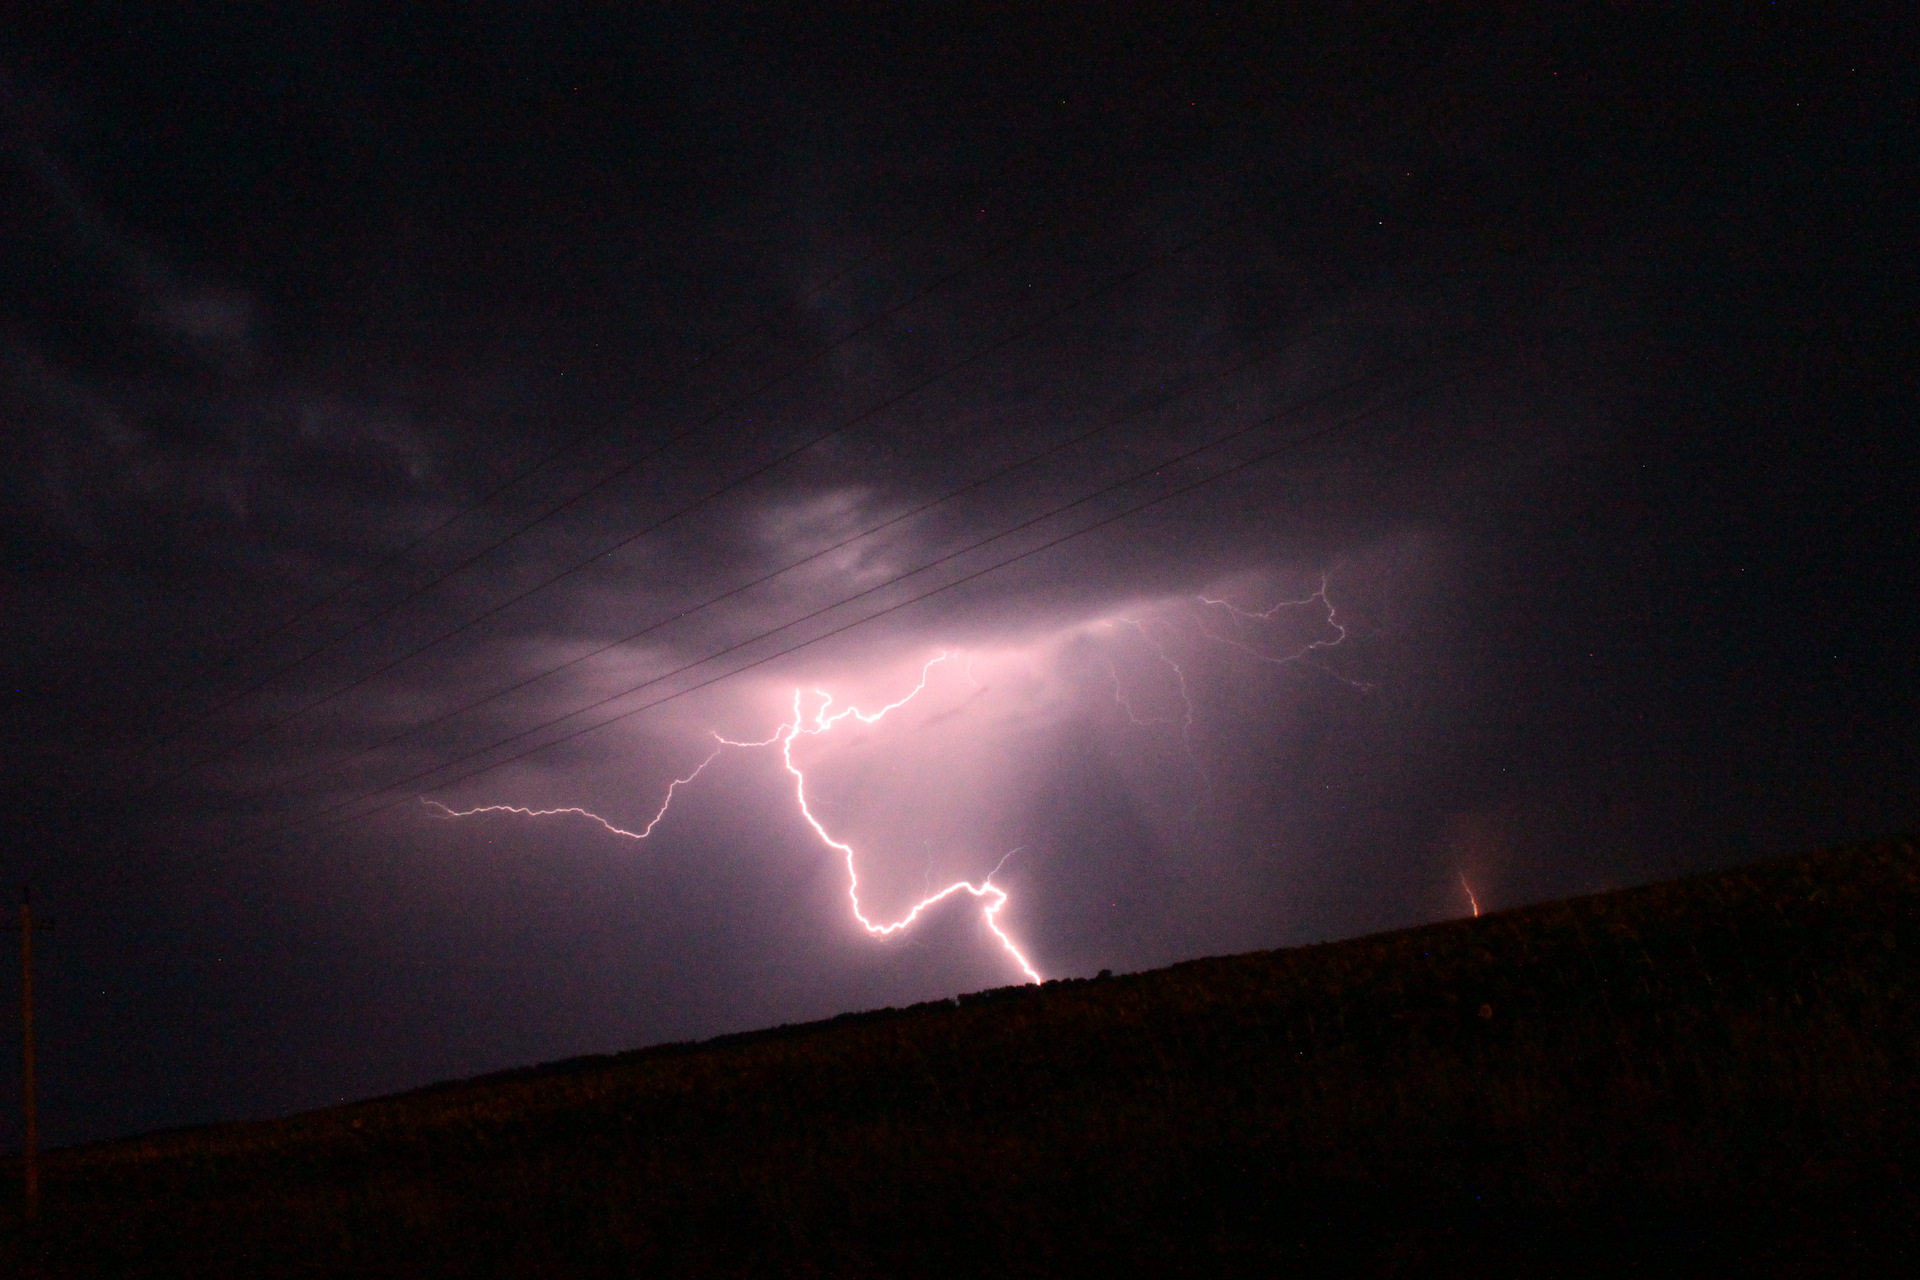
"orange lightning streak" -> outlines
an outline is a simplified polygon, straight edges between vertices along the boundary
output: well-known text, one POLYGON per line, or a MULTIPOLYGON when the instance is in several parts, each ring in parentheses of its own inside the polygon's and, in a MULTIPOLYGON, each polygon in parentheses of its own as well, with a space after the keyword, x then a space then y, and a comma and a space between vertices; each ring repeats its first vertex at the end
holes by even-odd
POLYGON ((1477 918, 1481 913, 1477 900, 1463 873, 1459 873, 1459 880, 1468 897, 1472 910, 1473 916, 1477 918))

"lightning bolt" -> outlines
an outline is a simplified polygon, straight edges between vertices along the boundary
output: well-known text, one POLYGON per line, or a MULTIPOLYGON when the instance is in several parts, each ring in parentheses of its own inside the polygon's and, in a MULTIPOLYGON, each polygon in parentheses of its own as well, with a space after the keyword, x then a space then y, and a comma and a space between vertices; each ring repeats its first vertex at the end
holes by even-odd
POLYGON ((1477 899, 1463 872, 1458 874, 1460 882, 1467 895, 1474 917, 1480 917, 1481 911, 1477 899))
POLYGON ((1162 638, 1178 634, 1177 618, 1189 615, 1200 637, 1233 649, 1266 664, 1278 666, 1305 664, 1364 693, 1373 689, 1371 684, 1346 676, 1313 659, 1318 650, 1337 648, 1350 634, 1329 595, 1330 575, 1323 574, 1316 590, 1301 598, 1281 600, 1262 610, 1245 609, 1227 600, 1197 595, 1195 604, 1181 614, 1107 619, 1103 624, 1111 634, 1131 627, 1159 662, 1173 672, 1182 711, 1177 715, 1143 715, 1128 694, 1113 656, 1101 657, 1114 687, 1114 698, 1133 725, 1144 727, 1178 724, 1183 754, 1202 787, 1188 811, 1188 818, 1196 820, 1203 802, 1214 793, 1211 780, 1196 751, 1194 738, 1197 710, 1188 675, 1162 638), (1278 654, 1258 648, 1242 636, 1248 631, 1274 622, 1284 610, 1298 609, 1318 605, 1333 635, 1306 641, 1290 652, 1278 654), (1224 611, 1225 624, 1241 634, 1226 634, 1211 620, 1222 615, 1214 611, 1224 611), (1156 623, 1162 630, 1158 637, 1152 629, 1156 623))
POLYGON ((929 908, 961 892, 983 901, 983 917, 987 926, 1029 980, 1039 984, 1043 978, 997 920, 1010 898, 992 879, 1020 848, 1009 851, 979 883, 962 879, 922 897, 899 920, 883 923, 870 918, 862 908, 856 849, 833 836, 809 806, 805 773, 794 758, 794 746, 802 737, 821 738, 850 719, 871 725, 911 702, 927 688, 934 668, 954 656, 943 650, 923 666, 918 683, 903 696, 871 713, 852 705, 833 711, 835 699, 827 690, 796 688, 792 699, 793 718, 760 741, 741 741, 713 735, 719 746, 686 777, 675 779, 653 820, 640 832, 626 830, 598 815, 578 807, 538 809, 506 805, 488 805, 460 811, 423 797, 422 801, 450 819, 490 813, 509 813, 530 817, 576 815, 590 819, 616 835, 636 840, 648 837, 666 815, 677 789, 692 782, 721 752, 729 748, 754 749, 779 745, 785 767, 795 782, 795 794, 800 813, 822 843, 843 856, 849 881, 849 899, 855 920, 873 937, 890 937, 906 930, 929 908), (809 693, 817 700, 810 715, 804 709, 809 693))
POLYGON ((795 780, 795 793, 800 812, 822 842, 843 855, 849 881, 848 895, 854 917, 871 936, 887 937, 909 928, 926 909, 963 890, 977 899, 989 899, 983 909, 983 920, 1028 978, 1037 984, 1042 978, 997 920, 1009 897, 992 879, 1017 849, 1009 852, 979 884, 961 879, 924 897, 895 922, 881 924, 869 918, 861 907, 856 852, 851 845, 833 837, 809 806, 804 772, 794 759, 793 746, 801 736, 821 737, 850 718, 870 725, 915 699, 926 688, 934 667, 953 656, 943 651, 923 667, 919 683, 901 698, 869 714, 852 705, 830 714, 835 699, 822 688, 811 691, 819 700, 810 721, 801 708, 807 691, 796 688, 793 700, 793 719, 780 737, 784 765, 795 780))
MULTIPOLYGON (((1159 643, 1155 641, 1140 620, 1121 618, 1106 623, 1112 629, 1124 625, 1134 629, 1162 663, 1174 672, 1184 712, 1181 722, 1183 736, 1192 726, 1195 712, 1184 672, 1159 643)), ((1116 667, 1110 658, 1105 661, 1115 686, 1115 701, 1124 708, 1131 722, 1140 726, 1170 723, 1165 717, 1153 716, 1142 720, 1124 694, 1116 667)))
POLYGON ((1325 609, 1325 620, 1336 634, 1330 639, 1313 640, 1292 653, 1280 656, 1260 652, 1244 642, 1215 633, 1206 626, 1206 613, 1201 611, 1201 632, 1211 640, 1239 650, 1260 661, 1274 665, 1305 664, 1363 692, 1370 692, 1373 685, 1344 676, 1313 660, 1311 655, 1320 650, 1337 647, 1348 638, 1349 630, 1338 619, 1336 608, 1328 595, 1329 579, 1323 574, 1318 589, 1298 600, 1282 600, 1262 611, 1242 609, 1228 601, 1200 596, 1195 598, 1205 607, 1224 609, 1235 623, 1271 622, 1282 609, 1300 608, 1317 602, 1325 609))
MULTIPOLYGON (((579 806, 540 809, 499 803, 459 810, 423 796, 421 801, 447 819, 502 813, 531 818, 575 816, 597 823, 609 834, 638 841, 650 837, 666 817, 680 788, 692 784, 724 750, 779 748, 781 759, 792 780, 798 812, 819 840, 843 860, 848 880, 848 900, 854 920, 872 937, 886 938, 905 933, 930 908, 961 893, 980 901, 984 923, 1028 980, 1038 983, 1043 978, 999 921, 1010 897, 994 878, 1020 849, 1011 850, 979 881, 961 879, 933 891, 923 879, 923 896, 896 920, 884 921, 870 917, 862 903, 858 853, 852 845, 832 834, 811 805, 805 772, 795 754, 804 739, 823 739, 850 720, 871 726, 911 703, 927 690, 935 669, 957 656, 943 650, 924 663, 917 682, 901 696, 871 712, 854 705, 838 706, 834 695, 819 686, 794 688, 790 718, 760 740, 735 740, 713 733, 716 746, 689 774, 672 780, 655 815, 639 830, 630 830, 579 806)), ((1201 636, 1273 665, 1306 663, 1362 691, 1372 688, 1312 661, 1315 652, 1339 646, 1350 635, 1328 594, 1328 579, 1324 575, 1317 590, 1300 599, 1279 601, 1263 611, 1246 610, 1226 600, 1197 597, 1200 608, 1193 610, 1201 636), (1322 607, 1333 637, 1310 640, 1292 653, 1276 656, 1208 626, 1210 611, 1222 609, 1229 624, 1237 628, 1272 622, 1282 611, 1317 604, 1322 607)), ((1114 660, 1105 659, 1115 698, 1135 726, 1178 725, 1183 753, 1207 795, 1213 791, 1210 777, 1198 758, 1193 738, 1197 710, 1186 672, 1148 625, 1151 619, 1121 618, 1106 621, 1108 629, 1133 628, 1157 660, 1172 671, 1182 710, 1178 717, 1142 716, 1128 696, 1114 660)), ((983 691, 970 654, 962 670, 975 691, 983 691)), ((1475 916, 1479 906, 1462 876, 1475 916)), ((1197 797, 1189 815, 1197 814, 1201 803, 1197 797)))
POLYGON ((614 835, 633 840, 643 840, 649 837, 666 815, 678 788, 690 784, 729 745, 740 744, 724 743, 714 750, 686 777, 674 779, 668 788, 660 808, 641 831, 627 830, 596 814, 578 807, 539 809, 507 805, 487 805, 464 810, 455 810, 437 801, 421 797, 423 804, 440 811, 445 818, 452 819, 491 813, 511 813, 528 817, 542 817, 562 815, 578 815, 597 823, 614 835))
MULTIPOLYGON (((1151 635, 1142 619, 1122 618, 1108 621, 1109 628, 1132 627, 1160 661, 1173 672, 1183 712, 1179 725, 1183 753, 1209 797, 1213 793, 1210 777, 1200 762, 1194 748, 1192 734, 1196 712, 1184 670, 1151 635)), ((1153 716, 1142 720, 1124 692, 1117 668, 1111 658, 1106 658, 1106 665, 1114 684, 1115 700, 1124 709, 1131 723, 1142 727, 1171 723, 1167 718, 1153 716)), ((1189 812, 1190 818, 1197 813, 1201 802, 1197 797, 1189 812)))

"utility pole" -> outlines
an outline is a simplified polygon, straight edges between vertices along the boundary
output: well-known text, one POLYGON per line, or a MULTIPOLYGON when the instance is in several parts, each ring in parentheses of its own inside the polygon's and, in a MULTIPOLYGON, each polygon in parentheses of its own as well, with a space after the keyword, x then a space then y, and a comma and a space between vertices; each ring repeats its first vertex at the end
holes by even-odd
POLYGON ((32 945, 34 932, 51 929, 51 921, 36 924, 33 918, 29 886, 23 886, 18 928, 21 938, 22 1078, 23 1132, 22 1161, 23 1168, 24 1220, 30 1224, 38 1217, 39 1197, 32 945))

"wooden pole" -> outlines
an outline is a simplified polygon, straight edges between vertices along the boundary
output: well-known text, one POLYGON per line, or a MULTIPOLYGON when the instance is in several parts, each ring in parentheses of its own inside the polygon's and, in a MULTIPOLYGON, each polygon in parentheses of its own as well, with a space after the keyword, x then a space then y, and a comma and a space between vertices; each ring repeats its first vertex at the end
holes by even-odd
POLYGON ((24 1217, 29 1223, 36 1219, 39 1206, 39 1186, 37 1152, 37 1126, 32 948, 34 929, 29 889, 23 887, 20 922, 21 948, 23 1159, 24 1217))

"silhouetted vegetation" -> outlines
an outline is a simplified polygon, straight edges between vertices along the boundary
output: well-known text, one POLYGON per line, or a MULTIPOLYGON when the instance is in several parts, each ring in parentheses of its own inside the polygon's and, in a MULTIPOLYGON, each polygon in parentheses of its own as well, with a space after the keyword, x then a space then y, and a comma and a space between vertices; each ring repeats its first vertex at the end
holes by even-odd
POLYGON ((1160 1273, 1350 1275, 1885 1274, 1913 1261, 1917 1053, 1914 956, 1920 953, 1920 853, 1909 839, 1840 849, 1649 887, 1335 944, 1197 961, 1149 973, 986 992, 957 1000, 494 1076, 271 1122, 186 1130, 53 1153, 46 1161, 46 1215, 33 1242, 8 1218, 2 1262, 30 1246, 49 1276, 288 1276, 1080 1274, 1143 1267, 1160 1273))

